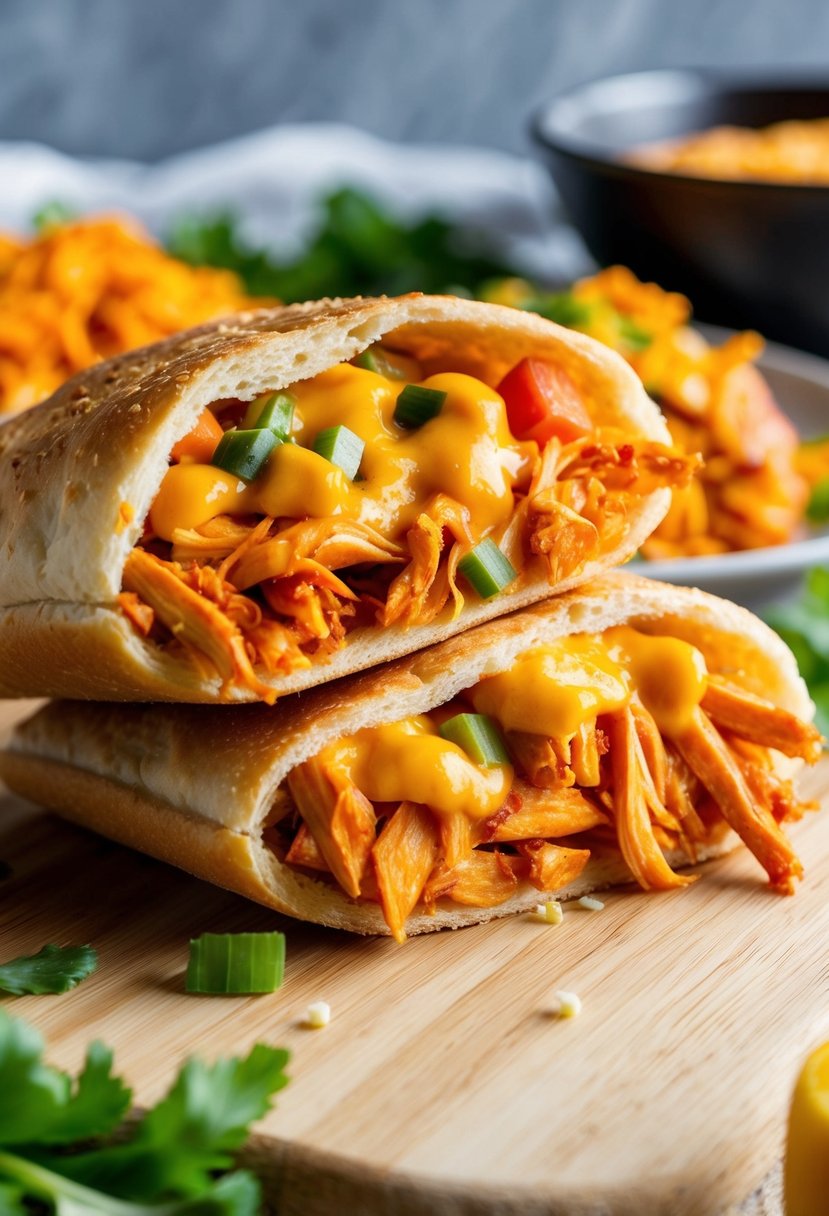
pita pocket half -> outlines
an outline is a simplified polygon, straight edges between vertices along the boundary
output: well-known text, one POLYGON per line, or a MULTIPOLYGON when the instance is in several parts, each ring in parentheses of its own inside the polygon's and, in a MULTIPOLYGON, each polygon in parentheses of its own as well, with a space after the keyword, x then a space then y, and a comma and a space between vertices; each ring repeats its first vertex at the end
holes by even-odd
POLYGON ((576 585, 629 558, 666 513, 671 487, 687 480, 695 462, 673 449, 661 414, 621 358, 590 339, 519 310, 446 297, 410 296, 398 299, 326 301, 237 315, 100 365, 67 383, 50 400, 4 425, 0 431, 0 695, 199 702, 268 700, 384 662, 576 585))
POLYGON ((144 706, 52 703, 19 727, 0 759, 0 772, 11 788, 77 822, 289 915, 355 932, 396 936, 466 925, 631 880, 652 891, 684 886, 695 878, 674 868, 703 860, 745 842, 777 889, 790 892, 802 868, 780 824, 803 811, 791 786, 792 770, 820 753, 820 735, 809 723, 813 708, 784 643, 749 612, 702 593, 618 573, 387 665, 268 707, 144 706))

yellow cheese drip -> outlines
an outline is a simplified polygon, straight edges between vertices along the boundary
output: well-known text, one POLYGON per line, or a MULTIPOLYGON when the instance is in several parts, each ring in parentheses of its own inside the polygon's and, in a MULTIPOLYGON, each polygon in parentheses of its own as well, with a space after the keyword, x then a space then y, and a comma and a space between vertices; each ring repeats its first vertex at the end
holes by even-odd
POLYGON ((576 635, 532 650, 519 657, 507 671, 482 680, 469 694, 476 710, 496 718, 504 729, 569 739, 584 724, 600 714, 623 707, 635 690, 662 732, 670 736, 681 730, 704 695, 707 675, 704 657, 695 647, 677 638, 645 635, 628 626, 619 626, 599 635, 576 635))
POLYGON ((552 737, 570 737, 585 723, 600 714, 623 706, 630 698, 629 680, 625 669, 611 657, 601 638, 588 635, 576 635, 530 651, 520 656, 507 671, 481 680, 470 695, 476 710, 495 718, 505 730, 521 731, 552 737))
POLYGON ((427 378, 422 385, 448 393, 440 413, 416 430, 406 431, 392 422, 395 404, 404 383, 344 363, 291 388, 297 399, 293 432, 296 445, 281 445, 274 450, 262 474, 249 486, 207 465, 178 464, 169 468, 149 515, 155 534, 171 542, 175 528, 196 528, 216 515, 252 513, 294 518, 344 515, 371 525, 392 539, 402 534, 414 521, 432 495, 441 491, 470 509, 475 535, 484 535, 507 521, 513 512, 513 486, 528 473, 536 445, 516 442, 509 431, 503 399, 483 382, 461 373, 441 373, 427 378), (360 481, 352 483, 337 467, 310 450, 320 430, 344 424, 365 442, 360 481))
POLYGON ((463 814, 472 819, 486 818, 501 807, 511 787, 514 770, 507 764, 486 769, 474 763, 460 747, 440 737, 435 724, 425 714, 363 731, 329 745, 320 754, 320 760, 344 769, 354 784, 373 802, 397 802, 408 800, 427 805, 438 814, 463 814))
POLYGON ((707 680, 706 662, 702 653, 689 643, 673 637, 642 634, 626 625, 605 631, 604 641, 612 658, 625 668, 640 699, 653 717, 660 732, 670 737, 682 731, 704 696, 707 680))

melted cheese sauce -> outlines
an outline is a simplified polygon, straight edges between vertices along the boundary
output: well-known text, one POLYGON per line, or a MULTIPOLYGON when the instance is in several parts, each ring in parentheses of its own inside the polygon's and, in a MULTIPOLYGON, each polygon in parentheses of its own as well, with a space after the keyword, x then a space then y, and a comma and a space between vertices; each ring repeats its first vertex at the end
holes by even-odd
POLYGON ((293 429, 294 444, 282 444, 273 451, 262 474, 249 485, 206 464, 184 463, 169 467, 150 512, 150 526, 159 537, 171 542, 175 528, 197 528, 219 514, 258 514, 292 518, 344 515, 370 525, 391 539, 404 533, 434 494, 443 492, 470 509, 475 536, 483 536, 510 520, 515 486, 528 479, 538 445, 516 441, 509 430, 504 402, 498 393, 470 375, 447 372, 424 379, 423 386, 448 393, 440 413, 416 430, 406 430, 393 423, 394 405, 405 383, 345 363, 290 388, 297 400, 293 429), (319 432, 334 425, 345 425, 365 442, 360 481, 351 482, 341 470, 310 449, 319 432))
POLYGON ((645 708, 652 714, 660 731, 668 735, 679 733, 703 698, 708 673, 703 655, 693 645, 674 637, 646 635, 628 626, 617 626, 600 635, 576 635, 530 651, 519 657, 507 671, 484 679, 468 694, 476 710, 496 718, 504 729, 570 739, 583 724, 625 705, 636 691, 645 708))
POLYGON ((332 763, 347 772, 352 782, 373 802, 396 802, 408 800, 427 805, 438 814, 461 813, 472 819, 487 818, 502 805, 512 785, 513 769, 507 765, 484 768, 474 763, 460 747, 440 737, 435 723, 426 714, 374 728, 368 728, 350 737, 331 744, 320 753, 320 759, 332 763))
MULTIPOLYGON (((576 635, 522 654, 507 671, 483 679, 466 694, 476 711, 493 717, 504 731, 523 731, 543 736, 568 739, 599 715, 624 707, 636 693, 654 718, 660 731, 669 736, 680 730, 704 697, 707 675, 704 657, 693 645, 674 637, 645 635, 628 626, 618 626, 600 635, 576 635)), ((373 803, 409 800, 427 805, 438 814, 462 813, 471 819, 485 818, 497 812, 512 787, 512 767, 481 768, 459 747, 439 737, 438 724, 446 715, 441 710, 363 731, 330 744, 319 757, 340 767, 373 803)))

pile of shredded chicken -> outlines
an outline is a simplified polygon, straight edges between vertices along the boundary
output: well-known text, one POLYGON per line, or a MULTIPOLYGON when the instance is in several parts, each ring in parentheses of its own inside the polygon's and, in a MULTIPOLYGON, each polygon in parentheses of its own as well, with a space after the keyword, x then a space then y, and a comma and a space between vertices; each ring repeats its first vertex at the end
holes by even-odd
MULTIPOLYGON (((691 308, 686 297, 640 281, 625 267, 615 266, 575 283, 569 292, 546 301, 525 280, 504 280, 490 288, 487 297, 497 302, 549 311, 552 317, 613 347, 630 363, 665 414, 674 442, 683 451, 702 454, 703 462, 686 486, 674 493, 671 512, 642 547, 642 556, 649 559, 704 555, 788 543, 802 527, 809 495, 808 472, 801 467, 798 432, 778 407, 765 380, 753 364, 763 349, 763 339, 754 332, 737 333, 716 347, 690 326, 691 308)), ((829 466, 824 455, 820 476, 826 477, 829 466)))
POLYGON ((99 361, 155 341, 209 319, 270 301, 250 299, 237 275, 227 270, 191 267, 169 255, 130 217, 94 217, 49 224, 32 239, 0 233, 0 414, 21 411, 44 399, 70 376, 99 361))
MULTIPOLYGON (((452 620, 462 611, 466 593, 458 580, 458 562, 478 541, 468 508, 438 492, 401 539, 389 539, 374 528, 343 516, 298 520, 218 516, 196 530, 178 529, 170 546, 147 532, 126 559, 119 606, 142 635, 187 655, 207 677, 217 671, 225 688, 245 688, 269 703, 276 696, 260 675, 287 674, 320 660, 340 647, 350 629, 367 624, 406 627, 430 623, 451 603, 452 620)), ((552 586, 614 546, 625 535, 631 503, 660 486, 683 487, 694 472, 696 460, 654 441, 622 439, 610 430, 564 445, 553 438, 538 458, 530 483, 517 491, 512 519, 493 537, 519 573, 532 558, 541 558, 552 586)))
POLYGON ((336 765, 312 758, 288 775, 287 792, 278 797, 264 838, 284 862, 336 883, 352 898, 379 903, 391 934, 404 941, 406 921, 416 907, 433 913, 439 900, 486 909, 504 903, 526 882, 546 893, 560 892, 578 877, 592 855, 618 850, 636 882, 647 891, 684 887, 698 876, 673 872, 664 851, 680 850, 690 860, 732 828, 759 861, 776 891, 791 894, 803 868, 780 824, 799 818, 812 804, 798 800, 790 783, 775 772, 772 750, 815 763, 822 747, 819 732, 792 714, 744 692, 719 677, 711 676, 700 706, 684 728, 667 737, 635 695, 626 707, 600 716, 569 740, 515 732, 505 735, 516 776, 503 806, 486 821, 472 822, 462 814, 438 816, 423 804, 373 805, 336 765))

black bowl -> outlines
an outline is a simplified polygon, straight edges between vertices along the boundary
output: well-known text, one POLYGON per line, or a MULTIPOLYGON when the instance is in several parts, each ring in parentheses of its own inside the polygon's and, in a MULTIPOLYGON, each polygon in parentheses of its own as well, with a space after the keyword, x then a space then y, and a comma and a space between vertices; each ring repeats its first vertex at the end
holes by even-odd
POLYGON ((734 77, 700 70, 666 70, 616 76, 580 86, 552 100, 534 117, 533 130, 571 217, 599 264, 624 263, 641 276, 688 295, 701 319, 732 327, 752 327, 781 341, 829 356, 829 186, 717 180, 653 171, 625 164, 621 157, 636 145, 676 137, 724 123, 755 127, 792 118, 829 117, 829 83, 798 79, 734 77))

